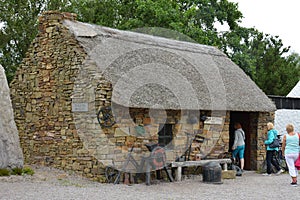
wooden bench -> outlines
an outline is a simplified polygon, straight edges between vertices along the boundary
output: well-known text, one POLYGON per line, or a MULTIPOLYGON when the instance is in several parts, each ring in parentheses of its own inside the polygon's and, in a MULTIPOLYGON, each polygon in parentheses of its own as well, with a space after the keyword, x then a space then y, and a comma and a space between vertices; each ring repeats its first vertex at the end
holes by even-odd
POLYGON ((176 181, 181 181, 182 169, 182 167, 202 166, 208 164, 210 162, 216 162, 222 165, 223 165, 223 170, 227 171, 228 170, 228 166, 226 166, 232 162, 231 159, 208 159, 206 160, 193 161, 175 162, 171 162, 171 167, 173 168, 177 168, 176 173, 176 181))

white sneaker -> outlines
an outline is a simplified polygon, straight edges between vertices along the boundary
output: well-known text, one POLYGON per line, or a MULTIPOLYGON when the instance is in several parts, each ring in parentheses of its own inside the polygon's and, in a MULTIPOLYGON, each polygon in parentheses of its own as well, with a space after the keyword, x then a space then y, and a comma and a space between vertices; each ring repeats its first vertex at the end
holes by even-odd
POLYGON ((298 186, 296 181, 296 183, 294 183, 292 181, 291 186, 296 187, 298 186))
POLYGON ((265 176, 271 176, 271 174, 265 173, 261 175, 265 176))
POLYGON ((285 171, 282 169, 281 169, 275 174, 278 175, 279 175, 285 171))

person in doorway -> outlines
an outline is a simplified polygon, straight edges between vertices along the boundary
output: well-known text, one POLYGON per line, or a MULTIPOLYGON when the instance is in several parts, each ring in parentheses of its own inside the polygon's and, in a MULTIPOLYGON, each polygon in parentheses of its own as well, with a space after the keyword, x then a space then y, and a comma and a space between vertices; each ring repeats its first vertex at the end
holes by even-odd
POLYGON ((232 153, 232 155, 235 163, 238 155, 240 162, 240 167, 243 172, 244 166, 244 160, 245 142, 245 133, 242 128, 241 123, 237 122, 234 125, 235 130, 234 137, 234 142, 232 148, 233 152, 232 153))
POLYGON ((276 153, 277 153, 279 149, 278 147, 272 148, 269 145, 273 142, 276 137, 277 139, 278 132, 274 127, 273 123, 269 122, 268 124, 267 122, 267 140, 264 142, 267 147, 266 157, 267 165, 267 173, 265 173, 262 175, 271 176, 272 170, 272 165, 276 168, 277 172, 275 173, 278 175, 285 171, 284 170, 280 168, 278 161, 276 158, 276 153))
POLYGON ((288 124, 286 127, 287 134, 284 135, 283 139, 282 148, 283 156, 285 157, 286 161, 289 171, 289 173, 292 179, 291 185, 293 186, 297 186, 297 181, 298 171, 294 164, 297 159, 299 155, 299 136, 294 131, 294 127, 292 124, 288 124))

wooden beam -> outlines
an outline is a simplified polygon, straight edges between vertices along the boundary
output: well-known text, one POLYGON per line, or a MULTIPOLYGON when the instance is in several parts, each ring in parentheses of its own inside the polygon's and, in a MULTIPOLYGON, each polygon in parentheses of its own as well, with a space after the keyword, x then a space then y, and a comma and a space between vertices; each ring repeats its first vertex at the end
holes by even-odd
POLYGON ((174 167, 183 167, 198 166, 202 166, 209 163, 210 162, 216 162, 220 164, 227 164, 232 162, 231 159, 206 159, 208 160, 192 161, 176 162, 171 162, 171 166, 174 167))

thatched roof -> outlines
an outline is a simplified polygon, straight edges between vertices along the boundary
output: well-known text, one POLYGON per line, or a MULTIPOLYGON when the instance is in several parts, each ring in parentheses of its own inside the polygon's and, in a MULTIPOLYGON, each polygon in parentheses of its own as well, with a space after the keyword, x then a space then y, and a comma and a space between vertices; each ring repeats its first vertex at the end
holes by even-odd
POLYGON ((64 23, 69 29, 74 34, 89 56, 89 60, 95 62, 99 70, 113 85, 113 102, 129 107, 152 108, 206 110, 256 111, 275 111, 276 107, 273 103, 251 79, 235 64, 224 54, 215 47, 192 43, 179 41, 132 32, 126 31, 122 31, 100 26, 74 21, 65 20, 64 23))

